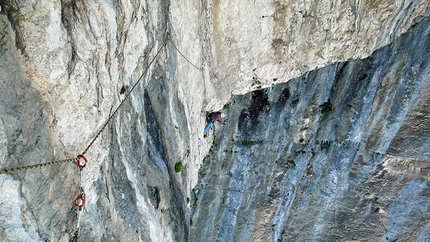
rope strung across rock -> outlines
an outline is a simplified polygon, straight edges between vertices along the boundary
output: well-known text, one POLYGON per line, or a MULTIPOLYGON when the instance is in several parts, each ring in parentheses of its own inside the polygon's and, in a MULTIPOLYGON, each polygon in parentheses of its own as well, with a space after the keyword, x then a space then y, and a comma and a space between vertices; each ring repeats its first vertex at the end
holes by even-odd
POLYGON ((76 162, 77 158, 72 158, 70 159, 60 160, 49 162, 33 165, 26 166, 22 167, 12 168, 4 169, 0 170, 0 174, 7 174, 26 170, 31 169, 48 166, 61 164, 71 162, 76 162))
MULTIPOLYGON (((168 43, 164 43, 159 49, 147 67, 126 95, 119 105, 115 110, 109 117, 107 120, 98 131, 94 137, 82 153, 84 156, 90 148, 94 143, 111 120, 129 97, 137 85, 143 78, 161 51, 166 45, 168 43)), ((76 162, 78 158, 72 158, 70 159, 60 160, 39 164, 13 168, 4 169, 0 170, 0 174, 7 174, 41 167, 55 165, 70 162, 76 162)), ((172 46, 181 54, 184 59, 194 67, 204 72, 204 68, 200 68, 195 65, 187 58, 185 56, 176 46, 173 42, 169 33, 166 34, 166 39, 171 42, 172 46)))
POLYGON ((185 60, 190 64, 197 69, 201 70, 199 71, 204 71, 204 69, 205 68, 201 67, 200 68, 195 65, 180 51, 173 42, 174 41, 171 41, 171 38, 169 32, 168 34, 167 32, 166 37, 168 41, 169 39, 172 45, 185 60))
MULTIPOLYGON (((143 78, 149 69, 152 64, 155 60, 161 51, 166 45, 167 44, 163 44, 159 49, 147 67, 133 86, 130 91, 126 94, 124 98, 119 105, 99 130, 89 144, 82 153, 82 155, 85 155, 86 153, 96 140, 107 125, 112 119, 116 114, 121 107, 128 98, 137 85, 143 78)), ((59 160, 45 163, 20 167, 4 169, 0 170, 0 174, 7 174, 25 170, 48 166, 66 163, 69 162, 75 162, 79 159, 77 158, 70 158, 72 159, 59 160)))
MULTIPOLYGON (((90 148, 94 143, 111 120, 129 97, 137 85, 143 78, 161 51, 166 45, 165 42, 159 49, 147 67, 130 90, 125 96, 119 105, 99 130, 82 153, 84 156, 90 148)), ((41 167, 54 165, 61 164, 69 162, 76 162, 78 158, 72 158, 70 159, 60 160, 49 162, 39 164, 13 168, 9 168, 0 170, 0 174, 7 174, 41 167)), ((177 50, 184 59, 194 67, 202 71, 205 69, 198 67, 191 62, 176 46, 173 42, 169 33, 166 34, 166 39, 171 42, 172 46, 177 50)))
POLYGON ((104 124, 99 130, 95 136, 91 141, 84 151, 83 151, 82 155, 85 155, 86 153, 96 140, 107 125, 112 119, 116 114, 121 107, 128 98, 139 82, 141 81, 151 65, 155 60, 161 51, 166 45, 167 44, 163 44, 158 51, 148 66, 130 90, 125 96, 123 100, 115 110, 113 113, 107 120, 104 124))
MULTIPOLYGON (((135 83, 130 90, 125 96, 113 113, 111 114, 107 120, 98 131, 94 137, 90 142, 83 152, 75 158, 60 160, 33 165, 30 165, 21 167, 4 169, 0 170, 0 174, 5 174, 37 168, 41 167, 54 165, 61 164, 69 162, 75 162, 79 168, 80 182, 80 193, 74 201, 74 203, 78 211, 77 212, 78 216, 76 229, 71 235, 70 241, 77 242, 79 237, 81 228, 80 227, 81 215, 85 206, 86 197, 82 183, 82 172, 88 161, 85 156, 84 156, 100 135, 102 132, 117 113, 118 111, 129 97, 135 88, 145 76, 153 62, 154 62, 163 48, 166 47, 167 43, 164 43, 159 49, 144 71, 135 83)), ((175 46, 172 41, 172 45, 191 65, 200 70, 203 71, 203 69, 196 66, 188 60, 176 46, 175 46)), ((167 33, 166 38, 169 42, 170 38, 170 35, 171 34, 167 33)))

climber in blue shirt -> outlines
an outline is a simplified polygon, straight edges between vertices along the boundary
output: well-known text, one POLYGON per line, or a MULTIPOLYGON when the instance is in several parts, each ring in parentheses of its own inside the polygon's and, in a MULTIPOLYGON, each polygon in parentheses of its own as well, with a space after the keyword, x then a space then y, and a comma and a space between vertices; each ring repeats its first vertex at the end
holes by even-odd
POLYGON ((204 133, 205 137, 206 137, 209 130, 212 125, 217 121, 221 123, 223 123, 222 117, 221 116, 221 112, 213 112, 208 115, 208 122, 206 126, 205 125, 204 133))

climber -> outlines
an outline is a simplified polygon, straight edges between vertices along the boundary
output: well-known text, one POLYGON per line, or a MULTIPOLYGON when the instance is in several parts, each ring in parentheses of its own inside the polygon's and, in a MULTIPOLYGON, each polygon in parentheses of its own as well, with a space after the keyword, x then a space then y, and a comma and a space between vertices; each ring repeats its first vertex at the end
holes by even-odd
POLYGON ((221 117, 221 112, 213 112, 209 114, 207 120, 208 122, 204 130, 204 137, 206 137, 209 130, 212 125, 217 121, 221 123, 223 123, 222 116, 221 117))

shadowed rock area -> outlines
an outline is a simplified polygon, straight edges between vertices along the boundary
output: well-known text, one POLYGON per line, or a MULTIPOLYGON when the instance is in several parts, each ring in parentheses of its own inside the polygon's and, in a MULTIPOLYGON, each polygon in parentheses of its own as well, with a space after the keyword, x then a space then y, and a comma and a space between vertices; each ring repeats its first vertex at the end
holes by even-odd
POLYGON ((426 18, 392 44, 377 51, 370 58, 334 64, 306 74, 289 82, 235 97, 229 102, 226 125, 218 125, 213 137, 213 148, 201 169, 199 183, 196 187, 196 202, 193 209, 190 241, 430 241, 430 209, 429 205, 430 185, 429 135, 425 132, 429 130, 430 56, 430 19, 426 18))
POLYGON ((345 1, 297 0, 253 1, 185 0, 179 1, 67 0, 57 1, 35 0, 1 0, 0 5, 0 199, 0 241, 328 241, 363 240, 398 241, 405 240, 428 241, 428 194, 429 130, 428 35, 430 8, 427 0, 345 1), (204 137, 206 113, 221 111, 227 115, 225 125, 215 124, 216 132, 204 137), (72 162, 42 164, 75 157, 83 153, 89 160, 80 177, 78 167, 72 162), (82 186, 86 196, 85 206, 79 214, 74 203, 82 186), (410 29, 409 33, 388 47, 384 47, 410 29), (366 58, 377 49, 381 49, 367 60, 343 61, 366 58), (38 168, 21 170, 37 164, 38 168))
MULTIPOLYGON (((187 184, 174 171, 172 166, 186 156, 178 156, 189 147, 189 137, 183 105, 178 96, 174 75, 176 68, 174 57, 176 53, 172 46, 167 44, 165 37, 167 20, 163 14, 168 13, 168 2, 150 6, 141 3, 131 12, 126 2, 104 3, 66 1, 51 6, 28 9, 24 2, 19 3, 19 10, 10 3, 2 3, 1 26, 0 59, 2 92, 0 96, 0 116, 1 168, 11 168, 43 163, 77 156, 74 152, 81 152, 108 118, 141 76, 161 46, 167 45, 161 52, 164 58, 156 59, 148 72, 115 116, 109 123, 86 155, 89 161, 82 173, 82 183, 87 199, 80 221, 79 241, 188 241, 189 218, 184 196, 187 184), (65 54, 69 57, 64 73, 68 78, 48 84, 34 77, 37 71, 59 71, 52 66, 32 72, 27 65, 34 55, 52 58, 65 54), (70 45, 61 46, 45 55, 41 53, 46 43, 38 45, 20 43, 34 39, 52 37, 50 21, 41 21, 49 19, 49 7, 55 12, 59 7, 62 15, 59 27, 70 45), (158 17, 153 23, 144 23, 149 14, 146 9, 157 10, 161 10, 153 15, 158 17), (175 125, 170 124, 172 116, 179 118, 175 125), (133 24, 126 23, 129 16, 136 20, 133 24), (33 28, 34 34, 22 33, 33 28), (87 140, 82 133, 91 132, 87 140), (136 32, 128 31, 136 25, 136 32)), ((72 235, 77 229, 77 211, 73 203, 79 192, 80 181, 78 169, 75 165, 63 164, 0 175, 0 241, 74 241, 72 235)))

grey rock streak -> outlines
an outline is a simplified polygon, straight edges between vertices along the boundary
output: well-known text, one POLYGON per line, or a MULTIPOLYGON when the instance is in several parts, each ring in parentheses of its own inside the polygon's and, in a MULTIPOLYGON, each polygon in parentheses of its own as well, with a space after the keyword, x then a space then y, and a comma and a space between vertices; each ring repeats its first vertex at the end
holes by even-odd
POLYGON ((429 129, 428 93, 430 93, 430 19, 426 18, 392 44, 378 50, 369 58, 335 64, 310 72, 285 84, 281 84, 233 98, 229 103, 226 126, 219 126, 214 133, 214 142, 210 155, 200 172, 201 178, 197 187, 197 204, 194 208, 192 217, 195 224, 191 228, 190 241, 430 241, 429 181, 430 167, 428 135, 424 132, 429 129), (322 105, 329 101, 333 107, 327 114, 322 114, 322 105))
MULTIPOLYGON (((165 45, 136 88, 85 155, 90 160, 83 173, 82 184, 88 197, 82 214, 80 241, 239 241, 353 239, 360 240, 427 240, 428 230, 428 163, 429 152, 428 123, 428 18, 430 8, 427 0, 351 1, 290 0, 286 1, 184 1, 4 0, 0 5, 0 169, 18 167, 74 157, 84 150, 149 65, 158 50, 165 45), (202 137, 207 112, 220 110, 228 100, 229 104, 225 126, 216 125, 216 139, 202 137), (389 47, 384 47, 369 59, 338 63, 343 61, 368 57, 372 52, 394 41, 409 29, 409 33, 389 47), (202 71, 186 62, 171 44, 176 45, 202 71), (333 110, 322 116, 320 106, 330 100, 333 110), (174 168, 177 162, 183 163, 183 170, 176 174, 174 168), (166 32, 171 33, 171 43, 166 40, 166 32), (202 180, 194 190, 200 172, 202 180), (297 77, 286 85, 272 85, 287 82, 297 77), (205 166, 199 171, 203 158, 205 166)), ((80 180, 77 167, 71 163, 0 175, 0 241, 69 241, 78 222, 73 201, 79 193, 80 180)))

